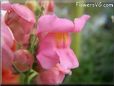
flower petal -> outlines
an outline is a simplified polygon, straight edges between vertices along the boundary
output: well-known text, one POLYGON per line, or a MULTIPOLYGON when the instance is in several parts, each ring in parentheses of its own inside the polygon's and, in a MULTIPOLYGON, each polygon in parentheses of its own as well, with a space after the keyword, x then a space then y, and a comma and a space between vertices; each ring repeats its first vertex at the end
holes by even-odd
POLYGON ((20 19, 18 20, 21 25, 23 28, 25 32, 26 33, 30 33, 31 29, 32 29, 35 22, 35 17, 33 13, 30 9, 23 5, 17 4, 12 4, 12 8, 16 14, 17 15, 22 18, 18 18, 20 19), (26 11, 25 12, 25 10, 26 10, 26 11))
POLYGON ((14 55, 10 48, 6 45, 2 46, 2 66, 6 68, 10 68, 11 69, 12 68, 12 64, 14 57, 14 55))
POLYGON ((14 40, 14 38, 13 34, 9 28, 4 22, 2 18, 1 20, 1 24, 2 22, 1 27, 1 33, 2 31, 1 35, 2 41, 2 46, 4 46, 6 44, 11 48, 13 44, 14 40))
POLYGON ((11 8, 11 4, 9 3, 2 3, 1 6, 1 10, 10 10, 11 8))
POLYGON ((59 18, 55 15, 50 15, 52 14, 48 15, 45 15, 40 17, 38 21, 38 27, 37 25, 38 33, 43 32, 77 32, 81 31, 84 26, 86 22, 90 17, 89 15, 84 15, 79 18, 76 18, 74 21, 74 23, 70 20, 63 18, 59 18))
POLYGON ((46 50, 44 50, 40 52, 39 53, 37 56, 37 58, 41 66, 45 69, 49 69, 53 67, 58 63, 59 63, 59 59, 56 54, 54 50, 48 49, 46 50))
POLYGON ((56 49, 56 52, 59 57, 60 61, 60 65, 64 68, 66 69, 70 69, 75 68, 79 66, 79 62, 78 62, 77 58, 72 50, 68 48, 69 49, 56 49))
POLYGON ((53 68, 40 73, 37 79, 39 85, 40 84, 45 84, 49 85, 54 84, 52 85, 61 84, 62 83, 65 76, 65 74, 63 72, 59 71, 59 69, 55 67, 53 67, 53 68))
POLYGON ((23 5, 17 4, 12 4, 12 6, 11 6, 14 11, 21 17, 27 21, 29 22, 33 22, 34 24, 35 20, 34 15, 32 11, 30 9, 23 5))
POLYGON ((43 15, 45 16, 41 16, 38 21, 38 27, 37 25, 38 33, 43 32, 69 32, 73 31, 74 27, 74 26, 73 22, 67 19, 63 18, 59 18, 55 15, 43 15))
POLYGON ((83 28, 87 21, 90 17, 89 15, 84 15, 79 18, 75 18, 74 22, 75 26, 75 30, 74 31, 76 32, 80 32, 83 28))
MULTIPOLYGON (((14 14, 13 15, 15 15, 15 14, 18 15, 19 17, 22 17, 17 20, 20 21, 21 25, 23 25, 24 28, 32 28, 35 22, 37 22, 35 21, 35 17, 33 13, 30 9, 23 5, 20 5, 20 4, 10 4, 10 3, 5 3, 1 5, 1 9, 6 10, 9 12, 13 11, 14 14)), ((12 17, 13 18, 14 16, 12 17)), ((10 15, 11 16, 11 15, 10 15)), ((10 20, 11 20, 11 19, 10 20)), ((26 30, 26 29, 25 30, 26 30)), ((25 32, 26 32, 26 31, 25 32)))
POLYGON ((58 32, 45 34, 45 32, 43 33, 41 33, 39 37, 38 35, 39 39, 39 51, 43 50, 44 49, 57 48, 69 48, 71 43, 71 41, 70 34, 65 33, 67 34, 61 33, 56 33, 58 32))

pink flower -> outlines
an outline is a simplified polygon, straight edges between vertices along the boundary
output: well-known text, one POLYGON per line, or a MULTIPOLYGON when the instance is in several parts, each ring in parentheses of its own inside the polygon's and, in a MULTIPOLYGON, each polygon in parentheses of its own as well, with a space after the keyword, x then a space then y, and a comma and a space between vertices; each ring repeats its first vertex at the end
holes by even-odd
POLYGON ((62 83, 65 77, 65 71, 60 69, 62 68, 59 67, 59 66, 59 64, 54 67, 48 70, 41 70, 39 73, 39 74, 36 79, 36 83, 40 84, 53 85, 59 84, 62 83))
POLYGON ((85 15, 81 17, 74 20, 74 23, 71 21, 67 19, 58 18, 57 16, 53 15, 45 15, 41 17, 40 18, 38 21, 38 29, 37 27, 38 32, 38 36, 40 40, 39 41, 39 48, 37 58, 42 67, 46 69, 49 69, 53 67, 58 63, 64 68, 67 69, 72 69, 78 67, 79 65, 78 61, 75 55, 70 47, 71 41, 69 32, 77 32, 81 31, 89 17, 88 15, 85 15))
POLYGON ((27 52, 29 51, 22 49, 17 50, 14 54, 14 58, 13 62, 15 66, 19 71, 24 72, 32 68, 32 65, 34 61, 33 59, 34 59, 30 52, 27 52))
POLYGON ((2 41, 1 39, 2 47, 1 45, 2 49, 2 84, 19 84, 19 80, 20 76, 19 74, 14 74, 12 70, 13 70, 12 65, 14 57, 14 53, 13 53, 15 50, 15 42, 13 41, 15 41, 12 33, 9 28, 4 22, 3 18, 1 18, 1 37, 2 41))
POLYGON ((1 19, 1 37, 2 51, 2 62, 3 66, 7 67, 11 67, 11 66, 13 59, 13 51, 14 51, 16 47, 15 46, 15 41, 12 33, 8 26, 4 23, 3 19, 1 19))
POLYGON ((65 74, 71 74, 71 72, 70 70, 79 66, 79 64, 77 58, 74 53, 70 47, 71 42, 70 33, 71 32, 80 32, 84 26, 86 22, 89 18, 88 14, 74 20, 74 22, 71 21, 67 19, 63 18, 64 19, 56 17, 58 16, 52 15, 43 15, 45 16, 41 16, 38 21, 38 28, 37 28, 39 40, 39 48, 38 52, 37 57, 39 63, 43 69, 45 71, 41 71, 39 74, 38 82, 42 84, 58 84, 62 83, 62 82, 64 78, 65 74))
POLYGON ((25 36, 29 34, 33 28, 35 22, 35 18, 33 13, 30 9, 23 5, 17 4, 12 4, 6 3, 1 5, 2 9, 7 10, 7 12, 5 16, 5 22, 10 28, 13 33, 16 40, 16 41, 20 42, 24 42, 22 41, 25 40, 25 36))

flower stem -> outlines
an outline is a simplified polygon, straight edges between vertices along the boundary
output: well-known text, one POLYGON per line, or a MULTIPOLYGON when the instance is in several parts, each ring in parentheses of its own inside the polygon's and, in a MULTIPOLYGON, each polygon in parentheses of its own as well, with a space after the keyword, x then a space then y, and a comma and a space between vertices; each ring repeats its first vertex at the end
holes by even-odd
MULTIPOLYGON (((73 33, 72 36, 72 42, 71 47, 74 51, 77 57, 80 57, 81 51, 81 46, 80 48, 81 44, 81 32, 79 33, 73 33)), ((84 7, 77 6, 73 6, 72 10, 73 9, 75 9, 71 11, 71 16, 73 19, 77 17, 79 17, 83 14, 84 10, 84 7)), ((84 3, 84 2, 83 1, 83 3, 84 3)))

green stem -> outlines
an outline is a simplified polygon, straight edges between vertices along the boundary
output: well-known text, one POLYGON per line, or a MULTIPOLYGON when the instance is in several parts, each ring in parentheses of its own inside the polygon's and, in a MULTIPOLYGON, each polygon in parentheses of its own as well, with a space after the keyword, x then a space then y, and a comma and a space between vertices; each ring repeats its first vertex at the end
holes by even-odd
MULTIPOLYGON (((74 51, 77 57, 80 57, 81 51, 80 47, 81 49, 80 45, 81 47, 81 32, 78 33, 73 33, 72 36, 72 42, 71 47, 74 51)), ((71 10, 70 14, 71 13, 72 20, 73 19, 77 17, 80 17, 83 13, 84 12, 84 8, 79 6, 73 6, 73 8, 70 8, 74 10, 71 10)))
POLYGON ((35 71, 31 69, 30 72, 33 74, 29 75, 27 82, 29 85, 30 83, 34 77, 38 75, 39 74, 35 71))

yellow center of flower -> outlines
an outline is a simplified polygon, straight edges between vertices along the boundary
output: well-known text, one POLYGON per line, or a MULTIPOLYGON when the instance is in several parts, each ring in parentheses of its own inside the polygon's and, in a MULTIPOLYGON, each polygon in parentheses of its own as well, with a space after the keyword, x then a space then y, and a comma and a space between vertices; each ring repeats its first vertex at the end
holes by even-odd
POLYGON ((62 47, 63 48, 67 47, 68 41, 68 33, 62 32, 64 33, 58 33, 60 32, 56 33, 55 34, 55 38, 57 47, 60 48, 62 47))

